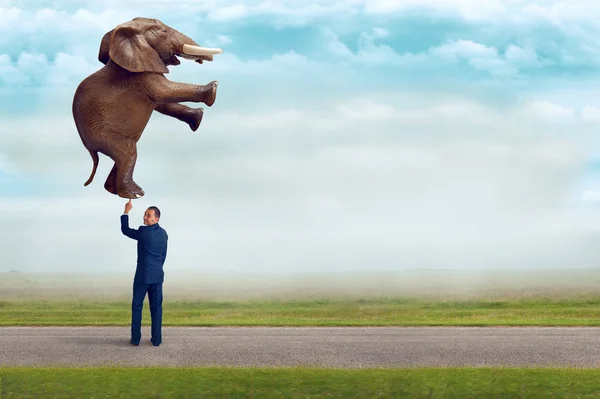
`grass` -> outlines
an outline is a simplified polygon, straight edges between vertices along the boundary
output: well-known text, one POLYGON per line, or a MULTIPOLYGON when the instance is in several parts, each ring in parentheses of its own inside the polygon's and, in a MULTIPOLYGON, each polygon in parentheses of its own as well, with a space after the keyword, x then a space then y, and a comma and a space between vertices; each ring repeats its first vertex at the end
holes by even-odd
POLYGON ((4 399, 31 398, 128 398, 133 397, 156 398, 339 398, 384 398, 399 397, 422 398, 547 398, 551 397, 572 398, 588 398, 600 396, 600 369, 534 369, 482 368, 356 369, 265 368, 129 368, 102 367, 98 368, 3 368, 0 372, 0 397, 4 399))
MULTIPOLYGON (((338 298, 303 300, 243 300, 221 301, 195 300, 165 300, 163 307, 163 326, 403 326, 600 326, 600 296, 586 298, 570 299, 561 298, 485 299, 438 300, 387 297, 365 298, 338 298)), ((130 322, 130 302, 126 300, 96 300, 90 299, 50 300, 32 299, 28 300, 7 299, 0 301, 0 326, 47 326, 51 325, 64 326, 99 325, 127 326, 130 322)), ((147 298, 144 304, 143 324, 150 325, 149 308, 147 298)))
MULTIPOLYGON (((453 272, 431 272, 386 276, 265 278, 261 277, 211 278, 185 278, 186 284, 169 286, 165 297, 163 325, 170 326, 524 326, 600 326, 600 271, 587 271, 512 273, 453 272)), ((600 396, 600 369, 552 368, 422 368, 398 369, 219 368, 134 368, 100 367, 88 368, 8 367, 0 369, 0 398, 122 398, 137 397, 160 398, 264 398, 400 397, 421 398, 539 398, 583 398, 600 396)), ((130 277, 106 277, 102 280, 66 275, 41 276, 6 273, 0 277, 0 326, 31 326, 130 325, 130 277)), ((147 299, 144 304, 144 326, 150 323, 147 299)))

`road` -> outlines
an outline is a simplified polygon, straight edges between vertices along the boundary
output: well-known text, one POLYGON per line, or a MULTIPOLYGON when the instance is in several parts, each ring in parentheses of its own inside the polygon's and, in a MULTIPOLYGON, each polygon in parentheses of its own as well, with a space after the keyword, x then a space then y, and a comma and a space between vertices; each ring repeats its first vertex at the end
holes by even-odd
POLYGON ((359 328, 343 327, 163 327, 163 344, 156 348, 149 343, 149 327, 142 327, 142 343, 137 347, 129 345, 129 327, 1 327, 0 332, 0 366, 89 366, 106 365, 129 366, 243 366, 269 367, 306 366, 347 368, 445 366, 589 367, 598 367, 600 363, 600 328, 505 327, 363 327, 359 328))

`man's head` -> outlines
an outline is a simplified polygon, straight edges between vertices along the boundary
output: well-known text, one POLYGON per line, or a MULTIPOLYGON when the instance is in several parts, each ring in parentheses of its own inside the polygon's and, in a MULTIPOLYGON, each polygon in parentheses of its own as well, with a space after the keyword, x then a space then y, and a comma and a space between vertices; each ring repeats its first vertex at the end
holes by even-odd
POLYGON ((144 225, 149 226, 153 225, 159 221, 160 217, 160 210, 155 206, 151 206, 145 211, 144 218, 144 225))

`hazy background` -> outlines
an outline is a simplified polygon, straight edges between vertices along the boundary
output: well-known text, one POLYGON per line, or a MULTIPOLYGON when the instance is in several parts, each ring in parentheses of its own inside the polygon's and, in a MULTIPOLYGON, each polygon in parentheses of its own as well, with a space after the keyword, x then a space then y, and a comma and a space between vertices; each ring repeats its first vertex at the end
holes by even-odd
POLYGON ((0 271, 122 274, 128 288, 135 268, 135 242, 120 234, 119 219, 126 201, 104 191, 103 184, 113 162, 102 154, 93 184, 84 188, 93 163, 80 141, 71 116, 72 95, 81 80, 101 67, 96 57, 103 33, 136 16, 155 17, 205 45, 225 49, 213 62, 200 65, 184 60, 167 75, 170 80, 199 84, 219 80, 217 102, 206 113, 197 133, 178 120, 155 113, 140 140, 134 178, 147 194, 135 202, 130 218, 132 228, 140 225, 145 207, 159 205, 170 240, 165 270, 168 279, 185 273, 367 273, 431 269, 498 269, 503 270, 596 268, 600 259, 599 189, 600 134, 600 3, 590 1, 542 0, 450 1, 243 1, 0 1, 0 271))

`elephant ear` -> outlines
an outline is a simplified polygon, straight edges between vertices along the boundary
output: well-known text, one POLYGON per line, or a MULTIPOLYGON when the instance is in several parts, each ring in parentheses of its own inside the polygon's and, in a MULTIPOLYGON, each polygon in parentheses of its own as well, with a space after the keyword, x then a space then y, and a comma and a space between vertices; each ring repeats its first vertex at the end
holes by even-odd
POLYGON ((110 47, 110 43, 113 32, 113 30, 111 30, 104 35, 101 41, 101 42, 98 55, 98 60, 104 64, 108 63, 110 59, 109 52, 110 47))
POLYGON ((120 66, 131 72, 143 72, 168 73, 169 71, 157 52, 150 46, 140 31, 131 26, 121 26, 114 29, 110 42, 109 54, 110 58, 120 66))

